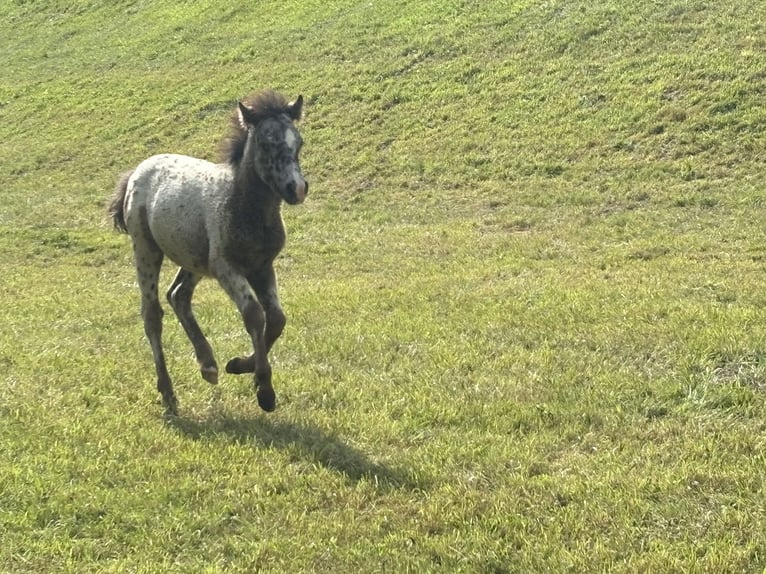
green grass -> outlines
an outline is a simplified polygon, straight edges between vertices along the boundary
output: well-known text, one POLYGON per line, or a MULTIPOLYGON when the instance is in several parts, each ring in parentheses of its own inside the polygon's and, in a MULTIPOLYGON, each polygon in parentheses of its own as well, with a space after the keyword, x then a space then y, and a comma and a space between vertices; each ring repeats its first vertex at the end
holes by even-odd
MULTIPOLYGON (((127 1, 112 3, 0 0, 0 366, 0 572, 761 572, 765 570, 766 325, 763 119, 766 7, 754 0, 727 5, 692 0, 582 1, 267 1, 232 7, 222 2, 127 1), (181 405, 179 418, 164 419, 155 389, 150 350, 143 336, 129 242, 109 228, 103 210, 118 175, 151 154, 170 151, 212 159, 236 99, 265 86, 306 97, 303 166, 313 189, 305 205, 283 209, 290 240, 277 264, 288 327, 271 354, 279 410, 262 414, 246 377, 223 376, 218 388, 201 381, 182 330, 169 312, 164 323, 166 353, 181 405)), ((195 308, 221 363, 247 350, 247 339, 233 305, 212 281, 200 286, 195 308)))

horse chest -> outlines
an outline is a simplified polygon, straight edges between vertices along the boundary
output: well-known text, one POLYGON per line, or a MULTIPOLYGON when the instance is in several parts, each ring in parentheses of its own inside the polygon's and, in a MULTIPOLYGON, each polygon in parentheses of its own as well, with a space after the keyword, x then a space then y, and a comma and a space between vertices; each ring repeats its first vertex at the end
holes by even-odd
POLYGON ((266 224, 262 222, 241 222, 232 226, 224 245, 224 252, 226 258, 244 271, 260 268, 271 263, 279 253, 285 244, 285 231, 280 219, 278 223, 266 224))

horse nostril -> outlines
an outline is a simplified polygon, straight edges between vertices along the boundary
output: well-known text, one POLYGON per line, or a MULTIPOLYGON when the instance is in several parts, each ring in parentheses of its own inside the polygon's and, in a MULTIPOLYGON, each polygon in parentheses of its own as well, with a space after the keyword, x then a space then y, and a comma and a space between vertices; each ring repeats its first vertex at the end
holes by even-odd
POLYGON ((308 195, 309 191, 309 185, 308 181, 304 180, 304 195, 308 195))
POLYGON ((286 189, 287 195, 284 196, 287 202, 291 204, 301 204, 305 199, 307 192, 308 185, 303 179, 298 181, 293 181, 287 184, 286 189))

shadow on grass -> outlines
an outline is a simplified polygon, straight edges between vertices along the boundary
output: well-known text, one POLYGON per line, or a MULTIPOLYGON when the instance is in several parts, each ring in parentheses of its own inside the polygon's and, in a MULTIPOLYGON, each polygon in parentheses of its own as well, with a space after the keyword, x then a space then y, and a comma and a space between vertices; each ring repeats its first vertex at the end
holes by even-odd
POLYGON ((423 490, 423 485, 407 472, 374 462, 360 450, 349 445, 333 433, 329 433, 313 425, 304 425, 291 422, 275 421, 266 414, 240 418, 226 414, 214 414, 203 420, 181 417, 170 417, 166 419, 169 427, 195 440, 225 436, 242 445, 251 445, 294 452, 298 457, 309 460, 321 466, 344 475, 351 481, 369 480, 379 488, 399 488, 411 490, 423 490))

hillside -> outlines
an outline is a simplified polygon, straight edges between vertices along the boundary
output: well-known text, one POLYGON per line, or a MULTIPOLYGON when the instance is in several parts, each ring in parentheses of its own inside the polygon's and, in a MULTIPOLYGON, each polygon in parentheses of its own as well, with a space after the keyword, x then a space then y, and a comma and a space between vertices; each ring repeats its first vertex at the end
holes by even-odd
MULTIPOLYGON (((224 2, 0 0, 0 324, 0 453, 0 572, 294 571, 299 572, 761 572, 766 566, 766 515, 763 474, 766 425, 766 236, 764 232, 766 4, 748 0, 729 6, 694 0, 616 2, 575 0, 271 1, 232 6, 224 2), (181 406, 180 417, 165 418, 157 401, 149 346, 144 339, 129 240, 110 229, 104 208, 119 175, 154 153, 175 152, 213 160, 237 100, 265 86, 305 99, 302 166, 312 186, 305 205, 283 208, 289 243, 276 264, 288 327, 271 354, 279 408, 271 415, 260 413, 248 379, 225 375, 214 389, 199 378, 187 339, 166 307, 165 349, 181 406)), ((246 350, 248 341, 234 307, 212 280, 199 288, 194 307, 221 364, 246 350)))

